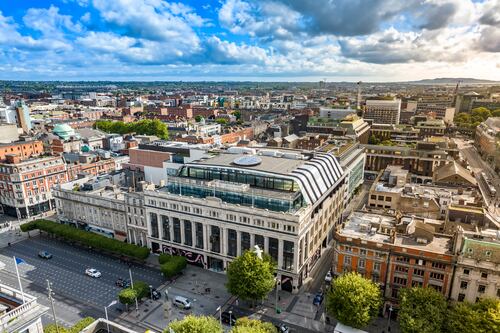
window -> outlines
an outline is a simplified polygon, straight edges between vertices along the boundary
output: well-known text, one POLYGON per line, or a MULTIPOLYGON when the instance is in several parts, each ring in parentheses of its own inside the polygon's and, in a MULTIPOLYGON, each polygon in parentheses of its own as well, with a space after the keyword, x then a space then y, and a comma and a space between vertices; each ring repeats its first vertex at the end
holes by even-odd
POLYGON ((440 269, 442 270, 446 269, 446 265, 442 263, 432 262, 432 268, 440 269))
POLYGON ((236 221, 236 216, 232 214, 227 214, 227 216, 226 216, 229 221, 236 221))
POLYGON ((177 243, 181 243, 181 230, 180 221, 179 219, 174 217, 173 220, 173 241, 177 243))
POLYGON ((428 285, 428 286, 434 289, 439 292, 442 292, 442 286, 431 284, 428 285))
POLYGON ((363 259, 359 259, 358 262, 358 268, 363 269, 365 268, 365 260, 363 259))
POLYGON ((210 248, 212 252, 215 252, 220 253, 220 228, 216 226, 211 226, 211 233, 210 240, 211 246, 210 248))
POLYGON ((349 246, 344 246, 345 253, 346 252, 352 253, 352 248, 349 246))
POLYGON ((388 196, 386 198, 385 196, 385 201, 390 202, 392 201, 392 197, 388 196))
POLYGON ((486 272, 481 272, 481 278, 483 279, 487 279, 488 277, 488 273, 486 272))
POLYGON ((412 283, 412 287, 421 287, 423 286, 423 282, 415 280, 413 280, 412 283))
POLYGON ((376 200, 376 195, 371 195, 370 198, 374 200, 376 200))
POLYGON ((395 267, 395 271, 401 273, 408 273, 409 268, 405 266, 396 265, 395 267))
POLYGON ((458 300, 459 302, 463 302, 465 299, 465 294, 459 293, 458 296, 458 300))
POLYGON ((250 220, 249 217, 244 216, 240 216, 240 222, 245 223, 249 223, 250 220))
POLYGON ((245 251, 250 249, 251 239, 250 234, 246 232, 241 232, 241 253, 243 253, 245 251))
POLYGON ((228 249, 227 253, 229 256, 236 257, 237 255, 237 233, 236 231, 232 229, 228 229, 227 232, 228 249))
POLYGON ((435 272, 431 272, 430 274, 430 278, 438 280, 444 280, 444 274, 435 272))
POLYGON ((268 252, 271 257, 277 262, 278 260, 278 239, 269 237, 269 248, 268 252))
POLYGON ((424 274, 424 270, 420 269, 414 269, 413 271, 413 275, 419 276, 423 276, 424 274))
POLYGON ((209 215, 214 218, 218 218, 219 217, 219 213, 216 211, 210 211, 209 215))
POLYGON ((199 208, 193 208, 193 213, 195 214, 202 215, 202 210, 199 208))
POLYGON ((486 289, 486 286, 484 285, 478 285, 478 292, 481 293, 485 293, 486 289))
POLYGON ((151 232, 151 237, 155 238, 159 238, 159 231, 158 222, 158 218, 156 213, 150 213, 151 232))
POLYGON ((351 257, 349 256, 345 256, 344 259, 344 264, 347 268, 348 265, 350 269, 351 265, 351 257))
POLYGON ((468 275, 469 275, 470 271, 469 269, 464 269, 463 272, 463 274, 468 275))
POLYGON ((395 285, 396 284, 406 286, 407 282, 407 279, 405 278, 403 278, 395 276, 393 281, 395 285))
POLYGON ((380 272, 381 268, 381 263, 379 262, 375 262, 374 265, 373 270, 377 272, 380 272))
POLYGON ((378 200, 383 201, 384 200, 384 196, 379 195, 378 198, 378 200))
POLYGON ((202 223, 197 223, 199 222, 195 223, 196 241, 195 246, 198 248, 203 249, 204 247, 203 227, 202 223))
POLYGON ((188 206, 182 206, 182 210, 185 212, 190 212, 190 207, 188 206))
POLYGON ((360 256, 366 256, 367 252, 365 249, 360 249, 360 256))
POLYGON ((400 257, 402 256, 398 257, 397 256, 396 261, 404 263, 409 263, 409 258, 407 257, 400 257))
POLYGON ((188 246, 192 246, 192 224, 190 221, 186 220, 184 220, 184 244, 188 246))
POLYGON ((162 215, 161 216, 163 233, 162 238, 165 240, 170 241, 170 226, 169 217, 162 215))
POLYGON ((281 267, 285 270, 289 270, 289 271, 293 270, 294 256, 294 243, 289 241, 284 240, 286 241, 283 241, 283 267, 281 267))
POLYGON ((467 289, 468 285, 468 282, 466 281, 461 281, 460 285, 460 289, 467 289))
POLYGON ((254 237, 254 241, 255 245, 258 245, 261 250, 265 250, 264 243, 264 236, 260 235, 255 235, 254 237))
POLYGON ((397 288, 393 288, 391 294, 392 298, 398 298, 399 296, 399 289, 397 288))

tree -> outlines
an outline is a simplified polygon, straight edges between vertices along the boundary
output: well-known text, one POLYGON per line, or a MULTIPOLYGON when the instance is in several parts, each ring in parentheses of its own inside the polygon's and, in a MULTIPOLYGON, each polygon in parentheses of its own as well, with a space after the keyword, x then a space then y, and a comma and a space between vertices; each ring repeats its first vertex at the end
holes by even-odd
POLYGON ((129 305, 133 304, 138 295, 136 290, 131 288, 125 288, 119 292, 118 297, 119 302, 128 306, 129 305))
POLYGON ((491 111, 487 108, 483 107, 479 107, 477 108, 472 109, 471 113, 473 117, 475 116, 482 120, 483 121, 492 116, 491 111))
POLYGON ((371 144, 376 145, 380 144, 381 141, 377 137, 372 134, 369 138, 368 143, 371 144))
POLYGON ((58 325, 58 329, 57 331, 56 326, 54 323, 44 326, 43 332, 46 333, 80 333, 84 328, 88 326, 95 321, 95 319, 91 317, 85 317, 79 321, 74 325, 72 327, 68 328, 59 324, 58 325))
POLYGON ((263 254, 261 259, 252 251, 246 251, 230 263, 227 272, 227 282, 226 286, 230 294, 238 297, 246 301, 258 301, 263 299, 273 288, 275 284, 274 273, 276 266, 271 257, 267 254, 263 254))
POLYGON ((493 118, 494 117, 500 117, 500 109, 496 109, 491 112, 493 118))
POLYGON ((481 299, 480 301, 474 304, 463 302, 457 303, 448 309, 447 317, 444 323, 444 332, 474 332, 481 333, 496 332, 500 331, 500 300, 496 299, 481 299))
POLYGON ((445 320, 447 303, 443 295, 437 291, 431 288, 422 288, 418 287, 414 288, 401 289, 400 294, 400 308, 398 316, 401 329, 403 333, 437 333, 442 332, 443 321, 445 320))
POLYGON ((195 116, 195 121, 198 122, 202 122, 200 121, 204 118, 200 115, 196 115, 198 116, 195 116))
POLYGON ((245 332, 252 333, 277 333, 277 330, 273 324, 268 322, 263 322, 259 320, 253 319, 246 317, 241 318, 237 319, 235 326, 231 331, 231 333, 247 333, 245 332))
POLYGON ((170 323, 163 333, 169 333, 171 328, 175 333, 222 333, 223 331, 219 321, 212 317, 208 316, 197 316, 189 315, 180 320, 176 320, 170 323))
POLYGON ((216 122, 217 123, 223 126, 227 125, 228 124, 228 120, 223 118, 219 118, 215 120, 216 122))
POLYGON ((347 273, 334 280, 331 288, 328 292, 326 298, 326 308, 328 313, 342 323, 357 328, 365 327, 377 314, 382 303, 381 293, 378 285, 357 273, 353 272, 347 273))
POLYGON ((185 257, 181 256, 173 256, 165 254, 161 254, 159 257, 160 269, 162 273, 166 278, 170 278, 181 273, 183 269, 187 266, 187 261, 185 257))
POLYGON ((241 112, 239 111, 234 111, 233 114, 236 118, 238 120, 242 119, 241 118, 241 112))

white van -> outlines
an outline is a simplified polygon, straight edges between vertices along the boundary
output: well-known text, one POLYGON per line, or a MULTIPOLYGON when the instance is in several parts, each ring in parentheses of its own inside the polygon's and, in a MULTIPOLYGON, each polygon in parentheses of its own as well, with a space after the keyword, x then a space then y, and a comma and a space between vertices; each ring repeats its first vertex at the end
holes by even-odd
POLYGON ((176 296, 173 301, 173 304, 177 307, 181 309, 190 309, 191 307, 191 302, 187 298, 180 296, 176 296))

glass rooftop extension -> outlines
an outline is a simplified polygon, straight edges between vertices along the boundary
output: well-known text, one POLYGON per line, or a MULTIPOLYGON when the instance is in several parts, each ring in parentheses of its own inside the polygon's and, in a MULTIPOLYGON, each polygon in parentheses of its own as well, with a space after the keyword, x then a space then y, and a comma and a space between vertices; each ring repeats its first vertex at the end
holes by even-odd
POLYGON ((300 191, 281 191, 255 187, 248 184, 218 180, 206 180, 181 177, 169 177, 167 186, 161 189, 164 191, 175 194, 199 198, 216 197, 227 203, 264 209, 272 211, 294 213, 306 204, 300 191))

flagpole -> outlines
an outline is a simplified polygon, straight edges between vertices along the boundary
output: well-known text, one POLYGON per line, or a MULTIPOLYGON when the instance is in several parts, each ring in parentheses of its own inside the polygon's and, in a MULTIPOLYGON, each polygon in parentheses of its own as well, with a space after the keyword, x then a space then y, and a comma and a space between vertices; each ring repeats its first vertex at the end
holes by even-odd
POLYGON ((17 263, 17 260, 15 256, 13 256, 18 281, 19 287, 21 293, 23 305, 25 302, 25 298, 23 290, 20 276, 17 263))

